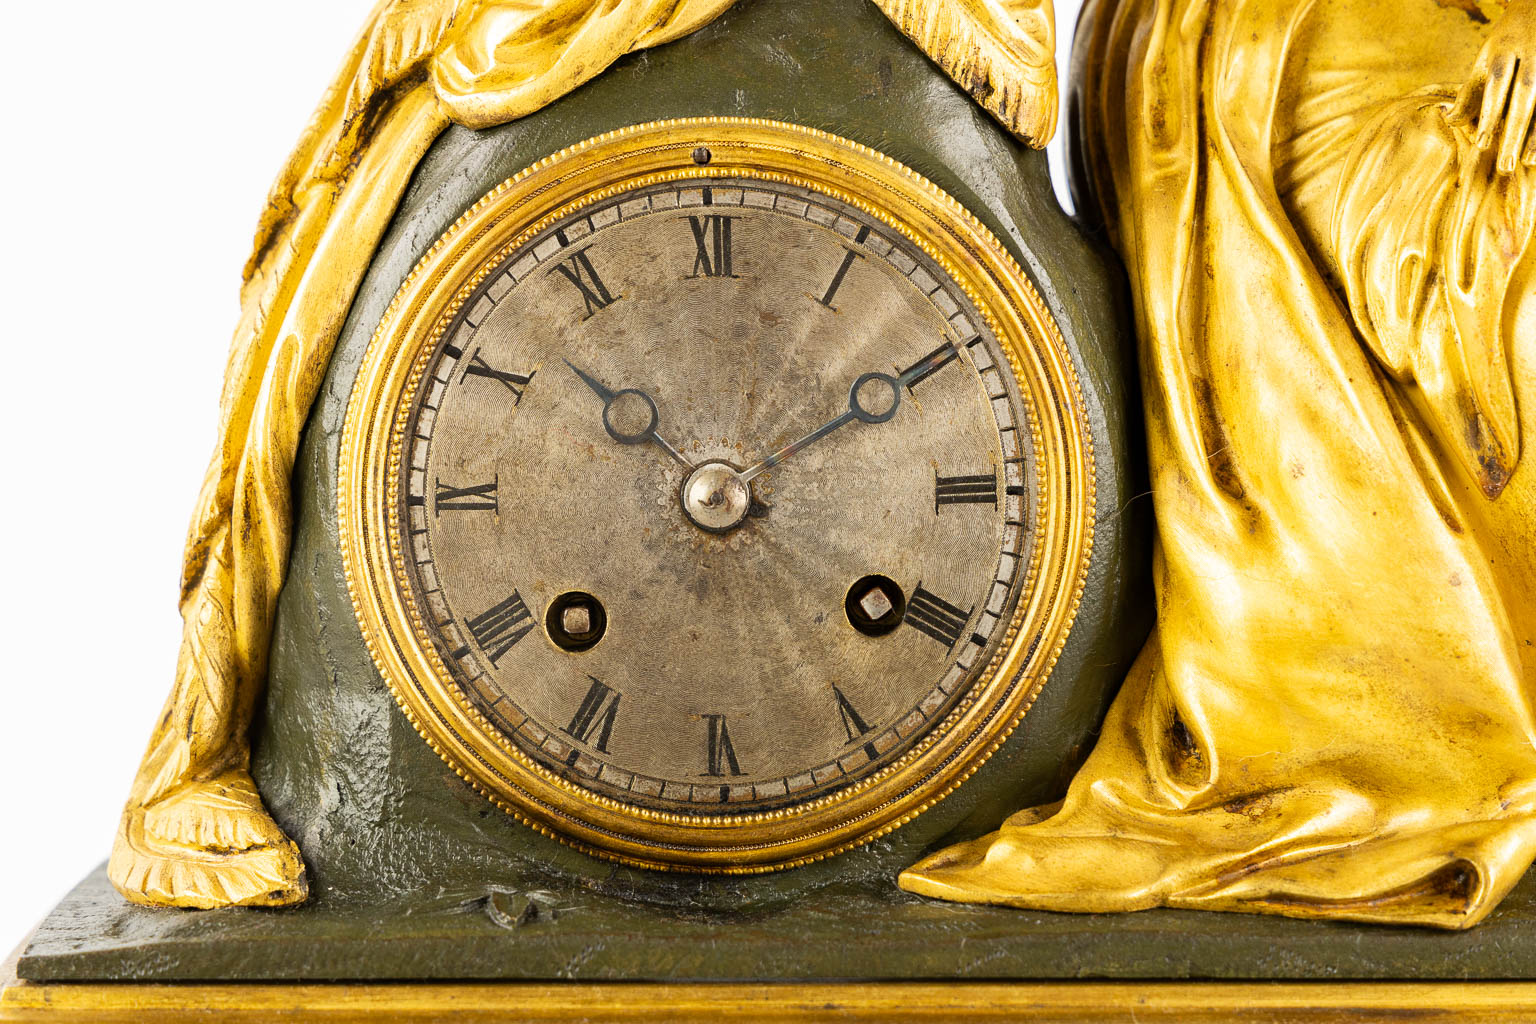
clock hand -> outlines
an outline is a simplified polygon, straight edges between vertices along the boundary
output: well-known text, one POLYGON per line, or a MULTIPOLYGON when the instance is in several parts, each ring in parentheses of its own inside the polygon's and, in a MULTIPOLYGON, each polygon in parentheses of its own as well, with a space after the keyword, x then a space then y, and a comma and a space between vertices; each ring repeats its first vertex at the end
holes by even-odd
POLYGON ((871 424, 884 423, 893 418, 900 408, 902 389, 922 378, 953 356, 953 346, 945 346, 897 377, 881 373, 867 373, 859 377, 850 388, 847 410, 800 439, 788 445, 740 473, 743 482, 747 482, 855 420, 871 424), (860 395, 866 386, 878 382, 885 387, 875 389, 873 394, 862 400, 860 395))
POLYGON ((614 391, 566 359, 567 366, 599 397, 604 401, 603 422, 606 431, 614 440, 626 445, 653 443, 686 468, 694 468, 692 463, 658 433, 659 412, 655 401, 643 391, 632 388, 614 391), (615 426, 613 416, 615 409, 622 405, 634 406, 642 405, 646 411, 646 425, 640 431, 624 431, 615 426))

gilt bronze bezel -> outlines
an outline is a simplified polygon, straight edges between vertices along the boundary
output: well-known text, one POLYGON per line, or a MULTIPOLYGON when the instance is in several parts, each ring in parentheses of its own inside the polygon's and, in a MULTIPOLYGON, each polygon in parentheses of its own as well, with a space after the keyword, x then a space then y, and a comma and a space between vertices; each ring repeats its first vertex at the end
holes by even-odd
POLYGON ((762 872, 815 861, 884 835, 930 807, 975 772, 1016 728, 1055 663, 1076 613, 1091 552, 1095 477, 1087 417, 1073 364, 1051 313, 1004 246, 955 200, 910 169, 866 147, 812 129, 756 119, 702 118, 655 122, 607 134, 554 154, 499 186, 461 217, 425 256, 400 288, 368 347, 349 402, 341 448, 338 514, 349 592, 372 658, 413 726, 454 770, 499 806, 544 834, 593 854, 641 867, 721 873, 762 872), (430 355, 465 299, 521 246, 564 216, 620 192, 670 181, 718 177, 747 178, 791 184, 830 196, 878 219, 928 255, 965 290, 1004 349, 1027 406, 1040 488, 1028 581, 999 651, 949 715, 900 759, 846 789, 782 810, 718 816, 668 813, 623 803, 583 788, 531 760, 480 714, 457 686, 423 627, 395 527, 404 427, 430 355))

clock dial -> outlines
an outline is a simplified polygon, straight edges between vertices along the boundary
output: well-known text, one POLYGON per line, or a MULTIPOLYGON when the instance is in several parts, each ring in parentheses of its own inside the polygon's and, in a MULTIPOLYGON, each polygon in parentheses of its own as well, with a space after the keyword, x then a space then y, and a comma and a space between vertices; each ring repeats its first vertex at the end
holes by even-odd
POLYGON ((904 754, 943 718, 999 646, 1027 579, 1035 472, 1027 409, 998 342, 961 286, 897 231, 848 204, 794 185, 727 177, 627 189, 557 220, 484 278, 438 341, 406 429, 414 445, 402 468, 400 530, 437 650, 477 709, 531 759, 591 790, 656 809, 776 809, 850 784, 904 754), (599 642, 574 652, 551 605, 577 592, 607 620, 599 642), (847 610, 851 592, 855 606, 905 605, 903 629, 862 631, 847 610), (877 576, 896 583, 890 596, 860 581, 877 576))
POLYGON ((957 785, 1007 737, 1066 638, 1088 552, 1092 473, 1075 382, 1050 316, 999 244, 934 186, 871 152, 793 125, 708 120, 644 126, 562 153, 491 194, 442 240, 402 288, 363 362, 344 430, 340 495, 343 541, 360 622, 382 671, 418 728, 461 773, 523 819, 585 849, 647 866, 756 871, 820 857, 893 829, 957 785))

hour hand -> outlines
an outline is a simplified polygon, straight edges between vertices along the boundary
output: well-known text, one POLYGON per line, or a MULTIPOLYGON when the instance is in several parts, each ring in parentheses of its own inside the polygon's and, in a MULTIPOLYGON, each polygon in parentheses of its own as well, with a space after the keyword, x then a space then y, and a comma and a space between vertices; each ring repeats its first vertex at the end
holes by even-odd
POLYGON ((654 444, 686 468, 692 469, 694 465, 658 433, 659 412, 655 401, 642 390, 631 388, 614 391, 588 373, 566 359, 567 366, 604 402, 603 423, 606 431, 613 439, 624 445, 654 444))

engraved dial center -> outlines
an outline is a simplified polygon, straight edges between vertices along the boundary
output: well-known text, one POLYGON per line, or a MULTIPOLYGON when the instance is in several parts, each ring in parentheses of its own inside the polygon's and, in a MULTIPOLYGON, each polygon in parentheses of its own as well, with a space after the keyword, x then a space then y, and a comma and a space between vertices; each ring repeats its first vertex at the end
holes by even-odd
POLYGON ((701 465, 690 474, 684 483, 681 492, 683 509, 691 521, 704 530, 716 533, 725 533, 741 525, 749 514, 752 502, 750 486, 735 468, 724 462, 714 461, 701 465))
POLYGON ((900 227, 839 199, 786 183, 723 177, 643 184, 562 213, 481 277, 424 361, 422 388, 403 423, 401 544, 439 655, 468 701, 521 755, 590 792, 667 813, 772 812, 859 785, 923 743, 986 673, 1028 586, 1034 465, 1027 412, 1003 347, 963 286, 900 227))

